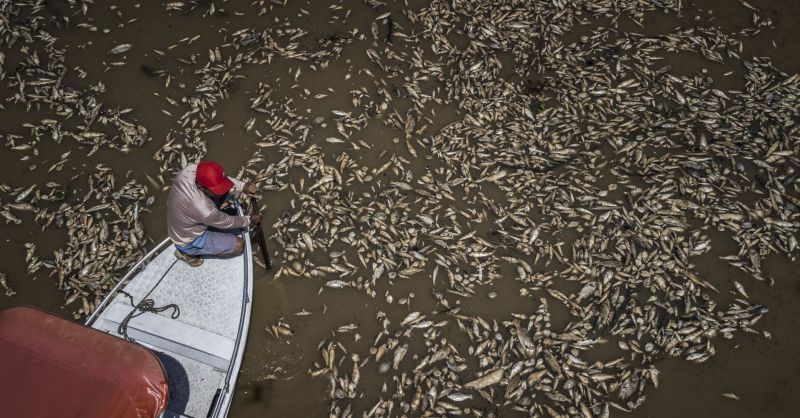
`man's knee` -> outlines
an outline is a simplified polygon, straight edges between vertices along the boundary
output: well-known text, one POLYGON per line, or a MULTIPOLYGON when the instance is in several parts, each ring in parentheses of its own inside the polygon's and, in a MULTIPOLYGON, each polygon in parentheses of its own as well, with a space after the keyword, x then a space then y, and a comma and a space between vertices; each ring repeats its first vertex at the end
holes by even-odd
POLYGON ((227 257, 237 256, 243 253, 245 245, 243 238, 236 237, 236 241, 234 247, 224 252, 217 255, 227 257))
POLYGON ((236 245, 234 251, 234 255, 238 255, 243 253, 245 246, 245 241, 241 238, 237 237, 236 245))

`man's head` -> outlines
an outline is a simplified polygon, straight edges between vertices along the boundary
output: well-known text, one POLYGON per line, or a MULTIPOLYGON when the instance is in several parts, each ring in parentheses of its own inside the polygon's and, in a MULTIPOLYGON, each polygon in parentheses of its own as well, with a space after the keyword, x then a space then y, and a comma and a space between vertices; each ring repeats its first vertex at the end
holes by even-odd
POLYGON ((195 180, 197 187, 211 198, 219 198, 228 193, 233 186, 233 182, 225 175, 224 170, 217 162, 203 160, 198 163, 195 180))

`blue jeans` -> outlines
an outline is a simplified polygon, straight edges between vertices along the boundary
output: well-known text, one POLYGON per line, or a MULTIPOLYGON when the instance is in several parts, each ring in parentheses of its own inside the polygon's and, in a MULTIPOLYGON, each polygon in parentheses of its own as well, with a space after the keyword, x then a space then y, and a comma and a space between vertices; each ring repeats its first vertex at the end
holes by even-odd
POLYGON ((210 228, 190 243, 186 245, 181 245, 175 244, 176 248, 183 253, 191 256, 212 255, 224 255, 233 253, 236 249, 237 245, 237 238, 239 234, 239 230, 232 230, 226 231, 210 228))

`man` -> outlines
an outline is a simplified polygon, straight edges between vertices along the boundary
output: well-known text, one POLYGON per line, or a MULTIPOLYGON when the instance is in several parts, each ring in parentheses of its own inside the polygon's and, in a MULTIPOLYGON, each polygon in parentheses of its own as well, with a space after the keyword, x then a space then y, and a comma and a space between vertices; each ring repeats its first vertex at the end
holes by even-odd
POLYGON ((242 254, 245 241, 238 236, 239 230, 261 220, 259 215, 249 216, 231 216, 219 210, 219 205, 224 201, 231 189, 253 196, 257 191, 254 184, 227 177, 220 165, 212 161, 201 161, 197 164, 189 164, 177 174, 170 189, 167 202, 167 226, 169 236, 177 248, 175 252, 176 257, 193 267, 199 267, 203 261, 202 256, 207 255, 228 257, 242 254))

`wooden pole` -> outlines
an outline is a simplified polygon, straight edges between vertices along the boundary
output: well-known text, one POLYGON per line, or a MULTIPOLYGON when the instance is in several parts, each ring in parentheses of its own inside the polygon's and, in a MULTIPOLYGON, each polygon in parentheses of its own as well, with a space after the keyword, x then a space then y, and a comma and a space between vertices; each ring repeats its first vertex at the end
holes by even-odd
MULTIPOLYGON (((255 227, 251 236, 257 238, 259 246, 261 250, 262 257, 265 263, 267 270, 272 270, 272 265, 267 247, 263 229, 263 225, 260 221, 255 227)), ((256 198, 250 195, 251 209, 251 213, 254 215, 260 215, 260 212, 258 202, 256 198)))

